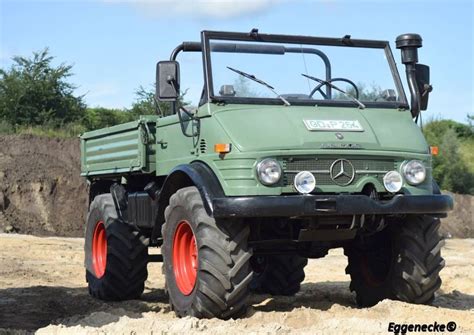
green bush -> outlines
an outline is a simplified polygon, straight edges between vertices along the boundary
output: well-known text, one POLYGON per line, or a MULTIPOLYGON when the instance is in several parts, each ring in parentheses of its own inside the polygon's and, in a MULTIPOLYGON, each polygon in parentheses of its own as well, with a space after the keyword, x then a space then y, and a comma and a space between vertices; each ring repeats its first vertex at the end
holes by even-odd
POLYGON ((108 127, 119 124, 131 121, 137 118, 133 114, 127 111, 118 109, 109 109, 101 107, 97 107, 95 108, 87 108, 84 116, 82 120, 82 124, 86 130, 93 130, 101 128, 108 127))
POLYGON ((474 194, 474 172, 468 158, 472 153, 465 149, 473 146, 474 140, 474 133, 471 125, 467 125, 450 120, 431 120, 424 128, 424 133, 428 142, 430 145, 439 147, 439 155, 433 157, 433 176, 442 189, 458 193, 474 194))
POLYGON ((0 120, 0 134, 11 134, 15 133, 15 129, 8 121, 4 120, 0 120))
POLYGON ((434 119, 429 121, 424 127, 423 131, 426 138, 428 142, 432 145, 440 145, 443 136, 449 129, 453 130, 456 136, 461 139, 468 139, 474 137, 474 132, 472 126, 461 123, 451 120, 438 120, 434 119))

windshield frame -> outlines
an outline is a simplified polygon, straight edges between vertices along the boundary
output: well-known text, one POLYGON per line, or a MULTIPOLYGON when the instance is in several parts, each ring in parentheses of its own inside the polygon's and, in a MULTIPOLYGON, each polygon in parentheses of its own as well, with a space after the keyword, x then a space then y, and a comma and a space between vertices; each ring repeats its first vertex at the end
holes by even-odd
MULTIPOLYGON (((399 101, 390 101, 364 102, 367 108, 396 108, 409 109, 408 101, 406 97, 396 64, 388 41, 353 39, 347 36, 342 38, 335 38, 289 35, 227 32, 217 31, 202 31, 201 37, 205 83, 205 91, 202 99, 200 105, 209 102, 240 104, 251 104, 282 105, 280 98, 244 97, 239 97, 217 96, 214 94, 210 40, 232 41, 243 42, 259 42, 313 45, 367 48, 378 49, 383 49, 397 90, 399 94, 399 101)), ((315 106, 354 107, 354 101, 314 99, 312 100, 294 99, 289 100, 292 105, 315 106)))

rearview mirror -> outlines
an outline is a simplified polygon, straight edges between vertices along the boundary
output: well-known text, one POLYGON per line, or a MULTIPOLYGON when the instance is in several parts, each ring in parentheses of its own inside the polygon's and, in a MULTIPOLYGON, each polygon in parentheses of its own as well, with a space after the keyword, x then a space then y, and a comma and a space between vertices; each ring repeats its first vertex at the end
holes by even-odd
POLYGON ((160 101, 176 101, 179 95, 179 84, 180 80, 179 75, 179 63, 175 61, 161 61, 157 63, 156 74, 156 98, 160 101))
POLYGON ((415 66, 416 76, 416 80, 418 87, 420 95, 420 110, 427 110, 429 93, 432 91, 432 87, 429 83, 430 79, 430 70, 429 66, 421 64, 416 64, 415 66))

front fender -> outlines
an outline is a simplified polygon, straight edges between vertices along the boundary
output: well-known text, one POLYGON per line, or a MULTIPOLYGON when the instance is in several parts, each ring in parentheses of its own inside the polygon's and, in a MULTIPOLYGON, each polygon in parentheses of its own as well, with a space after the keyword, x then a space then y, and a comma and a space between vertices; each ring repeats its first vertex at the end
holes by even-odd
POLYGON ((165 179, 158 200, 158 210, 157 219, 153 230, 152 237, 155 238, 161 236, 161 227, 164 222, 164 213, 165 209, 169 204, 170 197, 179 189, 186 187, 193 186, 197 187, 203 201, 204 207, 209 216, 213 216, 213 199, 226 196, 218 179, 210 167, 201 161, 196 161, 189 164, 184 164, 176 166, 165 179))

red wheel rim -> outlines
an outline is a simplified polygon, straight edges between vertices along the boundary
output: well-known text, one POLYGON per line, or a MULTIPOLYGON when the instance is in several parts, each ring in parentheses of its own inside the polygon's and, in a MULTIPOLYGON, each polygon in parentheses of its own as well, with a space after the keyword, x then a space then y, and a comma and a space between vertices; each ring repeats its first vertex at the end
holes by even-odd
POLYGON ((173 244, 173 266, 176 283, 180 291, 185 295, 189 295, 193 290, 196 282, 197 272, 197 255, 198 255, 195 237, 191 227, 187 221, 184 220, 179 222, 174 235, 173 244))
POLYGON ((95 274, 97 278, 101 278, 105 273, 107 258, 107 242, 106 233, 103 221, 99 221, 96 225, 94 230, 92 242, 92 259, 93 267, 95 274))

